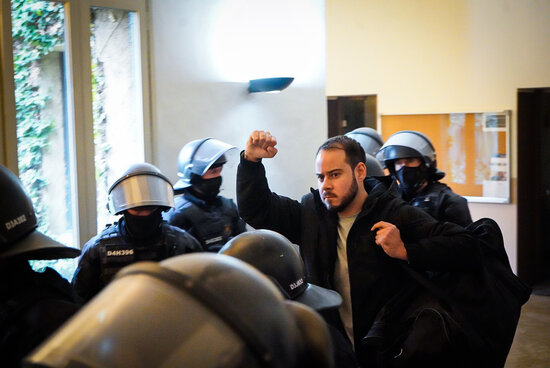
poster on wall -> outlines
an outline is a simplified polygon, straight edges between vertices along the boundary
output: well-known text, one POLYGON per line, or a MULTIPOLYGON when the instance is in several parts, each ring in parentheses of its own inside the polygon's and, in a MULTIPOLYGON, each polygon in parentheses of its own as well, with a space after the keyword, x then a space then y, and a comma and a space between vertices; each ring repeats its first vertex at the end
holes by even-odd
POLYGON ((510 151, 509 142, 511 110, 497 112, 458 113, 395 115, 381 115, 382 133, 384 141, 396 132, 404 130, 416 130, 428 136, 434 146, 436 153, 437 167, 447 175, 440 181, 445 183, 455 192, 465 197, 472 202, 510 203, 510 151))

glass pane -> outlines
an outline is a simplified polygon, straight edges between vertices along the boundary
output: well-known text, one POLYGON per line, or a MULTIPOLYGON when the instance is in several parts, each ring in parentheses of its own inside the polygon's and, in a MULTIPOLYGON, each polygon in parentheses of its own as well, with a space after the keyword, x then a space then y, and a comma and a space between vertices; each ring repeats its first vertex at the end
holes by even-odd
POLYGON ((117 9, 93 7, 91 11, 91 47, 95 158, 95 170, 97 190, 98 232, 115 219, 109 213, 106 207, 109 186, 133 163, 142 162, 144 158, 141 88, 139 53, 139 36, 136 12, 117 9))
MULTIPOLYGON (((17 121, 18 165, 22 181, 32 199, 39 223, 39 230, 68 246, 79 247, 75 244, 71 179, 72 175, 69 163, 69 124, 73 124, 68 120, 65 75, 65 38, 64 23, 65 17, 63 5, 55 2, 31 0, 12 0, 12 27, 14 62, 15 94, 17 121)), ((64 277, 71 278, 76 260, 63 260, 58 262, 64 277)))

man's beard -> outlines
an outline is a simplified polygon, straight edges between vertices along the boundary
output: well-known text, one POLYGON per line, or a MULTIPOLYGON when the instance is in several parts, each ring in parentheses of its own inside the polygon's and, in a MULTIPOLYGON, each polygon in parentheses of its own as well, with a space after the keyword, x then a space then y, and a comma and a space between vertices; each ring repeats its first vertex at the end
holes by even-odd
POLYGON ((324 203, 326 207, 329 211, 338 213, 346 209, 354 199, 357 194, 358 190, 358 185, 354 173, 353 176, 352 184, 348 191, 342 198, 340 205, 336 206, 331 206, 328 202, 324 201, 324 203))

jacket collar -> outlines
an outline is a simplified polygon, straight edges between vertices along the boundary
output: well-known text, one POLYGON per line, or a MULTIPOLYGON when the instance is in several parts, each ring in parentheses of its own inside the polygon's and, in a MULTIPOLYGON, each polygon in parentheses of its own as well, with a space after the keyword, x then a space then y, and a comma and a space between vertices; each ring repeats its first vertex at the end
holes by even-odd
POLYGON ((218 196, 212 201, 208 202, 196 196, 189 191, 185 189, 182 193, 184 198, 190 202, 196 205, 204 208, 212 205, 218 201, 219 201, 219 196, 218 196))

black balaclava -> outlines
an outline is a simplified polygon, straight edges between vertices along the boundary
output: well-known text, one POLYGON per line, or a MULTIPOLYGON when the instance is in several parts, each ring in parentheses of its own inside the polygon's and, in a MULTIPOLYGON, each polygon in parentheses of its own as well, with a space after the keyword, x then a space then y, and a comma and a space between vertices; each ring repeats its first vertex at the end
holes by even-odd
POLYGON ((417 193, 420 187, 424 182, 428 180, 428 168, 423 164, 417 167, 410 167, 404 166, 394 173, 396 177, 399 181, 399 189, 404 199, 407 201, 411 200, 417 193))
POLYGON ((128 233, 134 238, 140 240, 146 240, 154 237, 158 235, 160 231, 160 225, 162 221, 162 213, 161 208, 156 208, 150 215, 146 216, 139 216, 133 215, 126 211, 124 213, 124 217, 128 233))
POLYGON ((204 179, 198 175, 193 175, 190 181, 192 185, 190 189, 194 195, 203 200, 207 202, 213 201, 219 193, 222 182, 222 177, 220 176, 214 178, 208 179, 204 179))

